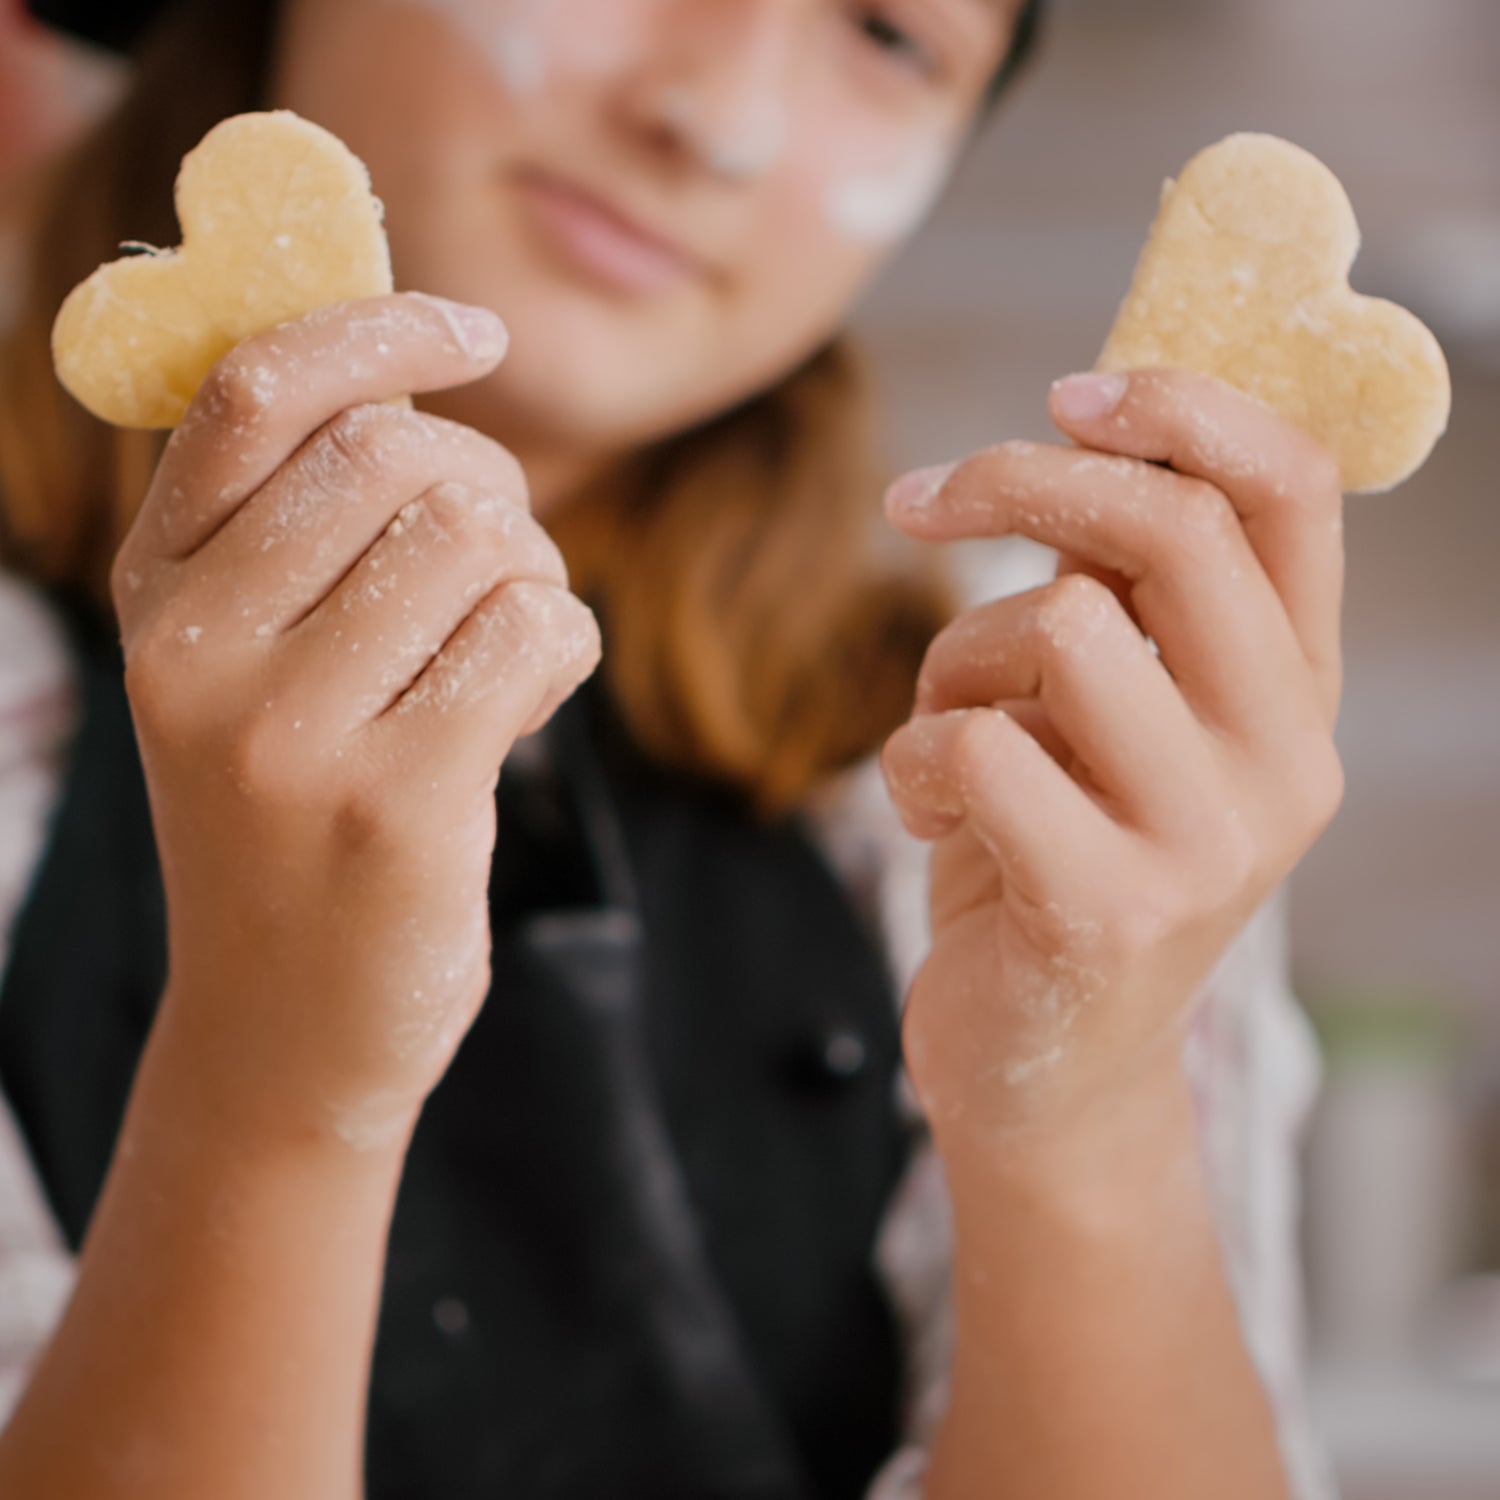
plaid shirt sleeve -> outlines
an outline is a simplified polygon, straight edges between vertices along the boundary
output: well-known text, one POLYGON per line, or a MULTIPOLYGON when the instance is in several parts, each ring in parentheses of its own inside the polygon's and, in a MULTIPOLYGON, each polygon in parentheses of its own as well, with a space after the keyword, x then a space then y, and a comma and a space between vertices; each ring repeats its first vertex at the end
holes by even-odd
MULTIPOLYGON (((74 726, 76 706, 72 664, 60 626, 43 597, 29 585, 0 573, 0 972, 8 958, 11 930, 44 847, 49 820, 58 795, 61 760, 74 726)), ((40 1187, 10 1109, 0 1095, 0 1425, 7 1419, 23 1388, 31 1362, 45 1344, 70 1294, 74 1267, 40 1187)))

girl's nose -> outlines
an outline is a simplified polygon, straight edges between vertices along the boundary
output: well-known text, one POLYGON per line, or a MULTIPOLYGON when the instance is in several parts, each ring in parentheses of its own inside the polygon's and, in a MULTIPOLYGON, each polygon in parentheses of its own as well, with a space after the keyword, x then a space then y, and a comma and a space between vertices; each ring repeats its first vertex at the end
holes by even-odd
POLYGON ((664 44, 653 51, 631 87, 631 112, 640 126, 663 143, 730 180, 752 179, 772 169, 787 145, 798 12, 798 0, 677 0, 663 9, 664 44))

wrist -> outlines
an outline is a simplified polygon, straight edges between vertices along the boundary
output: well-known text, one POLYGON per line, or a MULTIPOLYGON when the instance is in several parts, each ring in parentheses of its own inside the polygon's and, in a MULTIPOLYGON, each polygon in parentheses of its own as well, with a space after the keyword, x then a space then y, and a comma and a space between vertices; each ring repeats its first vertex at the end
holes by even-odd
POLYGON ((1282 1494, 1267 1403, 1244 1344, 1201 1164, 1193 1100, 1179 1066, 1051 1118, 1051 1126, 989 1139, 949 1140, 956 1236, 952 1283, 954 1340, 947 1416, 934 1442, 928 1489, 932 1495, 989 1495, 997 1473, 1022 1476, 1021 1489, 1043 1495, 1116 1493, 1122 1473, 1141 1479, 1125 1488, 1166 1496, 1282 1494))
POLYGON ((1061 1117, 1034 1122, 1021 1129, 985 1134, 937 1128, 937 1145, 943 1157, 959 1233, 982 1239, 1011 1232, 1018 1214, 1066 1219, 1080 1229, 1110 1235, 1123 1226, 1139 1224, 1168 1204, 1202 1203, 1205 1189, 1195 1105, 1175 1048, 1123 1087, 1082 1104, 1061 1117))
POLYGON ((195 1024, 195 1011, 169 990, 160 1007, 141 1061, 126 1120, 127 1136, 139 1142, 191 1144, 197 1150, 226 1150, 239 1157, 326 1159, 330 1166, 371 1167, 381 1172, 389 1163, 400 1167, 420 1113, 421 1101, 385 1101, 377 1129, 341 1130, 347 1118, 358 1124, 358 1111, 341 1111, 287 1074, 267 1078, 255 1062, 195 1024))

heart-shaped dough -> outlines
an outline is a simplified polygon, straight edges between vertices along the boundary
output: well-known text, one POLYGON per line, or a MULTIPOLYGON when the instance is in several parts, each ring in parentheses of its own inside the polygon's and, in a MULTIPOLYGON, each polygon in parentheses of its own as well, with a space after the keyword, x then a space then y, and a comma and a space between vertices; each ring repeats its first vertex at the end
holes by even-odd
POLYGON ((1347 282, 1361 239, 1349 199, 1335 175, 1309 152, 1270 135, 1236 134, 1200 153, 1164 188, 1161 207, 1098 365, 1102 371, 1172 365, 1212 374, 1255 396, 1325 443, 1339 460, 1344 487, 1354 493, 1389 489, 1419 468, 1447 426, 1451 395, 1447 366, 1436 338, 1414 315, 1390 302, 1358 295, 1347 282))
POLYGON ((211 366, 239 341, 332 302, 391 292, 392 278, 382 210, 364 166, 336 136, 287 110, 234 116, 217 125, 183 161, 174 192, 184 242, 179 250, 150 251, 103 265, 68 295, 53 326, 53 357, 59 380, 82 404, 104 420, 124 427, 175 427, 211 366))

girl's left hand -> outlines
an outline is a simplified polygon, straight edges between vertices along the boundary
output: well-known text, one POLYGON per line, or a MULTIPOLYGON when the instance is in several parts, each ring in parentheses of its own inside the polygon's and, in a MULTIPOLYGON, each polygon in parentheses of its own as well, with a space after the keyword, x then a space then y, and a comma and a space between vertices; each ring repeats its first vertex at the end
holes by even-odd
POLYGON ((1193 997, 1233 937, 1328 824, 1342 799, 1343 777, 1332 736, 1340 692, 1341 496, 1337 466, 1328 451, 1259 403, 1216 380, 1181 371, 1071 377, 1053 387, 1051 416, 1080 449, 1011 441, 947 470, 907 475, 886 497, 891 521, 912 537, 935 541, 1019 533, 1060 550, 1060 574, 1050 585, 968 610, 935 639, 923 664, 912 719, 889 739, 881 761, 891 795, 909 831, 934 842, 931 877, 932 947, 907 1000, 908 1070, 940 1142, 990 1145, 1040 1130, 1056 1133, 1173 1070, 1193 997))

